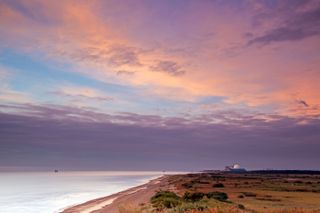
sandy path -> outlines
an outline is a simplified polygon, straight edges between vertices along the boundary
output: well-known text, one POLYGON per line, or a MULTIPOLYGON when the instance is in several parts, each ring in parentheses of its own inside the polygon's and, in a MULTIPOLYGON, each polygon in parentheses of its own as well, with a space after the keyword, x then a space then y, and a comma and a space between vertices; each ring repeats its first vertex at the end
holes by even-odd
POLYGON ((133 207, 137 207, 142 203, 147 203, 154 194, 157 191, 161 189, 166 190, 170 187, 167 181, 169 177, 165 176, 152 180, 149 182, 140 186, 134 187, 124 191, 105 197, 92 200, 82 204, 74 206, 62 211, 62 213, 117 213, 119 206, 125 205, 123 206, 129 205, 133 207))

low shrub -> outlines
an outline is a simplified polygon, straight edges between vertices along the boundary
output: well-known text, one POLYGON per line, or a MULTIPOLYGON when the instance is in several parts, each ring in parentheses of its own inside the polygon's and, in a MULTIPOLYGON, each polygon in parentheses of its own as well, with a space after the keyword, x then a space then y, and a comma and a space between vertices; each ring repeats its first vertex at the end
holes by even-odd
POLYGON ((250 192, 241 192, 244 196, 249 197, 255 197, 258 195, 256 193, 250 192))
POLYGON ((226 193, 222 192, 210 192, 206 194, 207 198, 211 199, 215 199, 219 201, 226 201, 228 199, 228 195, 226 193))
POLYGON ((196 202, 202 199, 205 195, 205 194, 201 192, 197 192, 193 193, 185 192, 184 196, 183 197, 184 200, 188 202, 196 202))
POLYGON ((186 202, 188 203, 183 203, 183 204, 179 206, 174 209, 175 210, 174 212, 184 213, 187 212, 201 212, 207 210, 209 208, 207 204, 196 202, 198 203, 194 203, 186 202))
POLYGON ((214 186, 212 187, 217 188, 224 188, 224 184, 221 183, 217 183, 212 185, 214 186))
POLYGON ((245 208, 245 206, 241 204, 238 204, 238 208, 244 210, 245 208))
POLYGON ((271 198, 254 198, 257 200, 266 201, 279 202, 281 201, 281 199, 271 198))
POLYGON ((158 191, 150 200, 152 205, 157 209, 169 208, 173 208, 181 204, 181 198, 173 192, 167 191, 158 191))
POLYGON ((193 187, 193 184, 191 183, 184 183, 181 185, 185 188, 189 189, 193 187))

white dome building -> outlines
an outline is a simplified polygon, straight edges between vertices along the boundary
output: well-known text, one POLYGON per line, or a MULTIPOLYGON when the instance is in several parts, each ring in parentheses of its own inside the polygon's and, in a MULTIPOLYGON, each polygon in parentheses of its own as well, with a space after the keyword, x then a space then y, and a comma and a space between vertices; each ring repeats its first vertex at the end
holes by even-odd
POLYGON ((241 168, 240 165, 241 164, 233 164, 232 168, 233 166, 233 169, 237 169, 241 168))
POLYGON ((238 163, 231 165, 232 166, 227 166, 225 167, 225 171, 230 172, 246 172, 246 169, 245 168, 241 168, 240 164, 236 164, 238 163))

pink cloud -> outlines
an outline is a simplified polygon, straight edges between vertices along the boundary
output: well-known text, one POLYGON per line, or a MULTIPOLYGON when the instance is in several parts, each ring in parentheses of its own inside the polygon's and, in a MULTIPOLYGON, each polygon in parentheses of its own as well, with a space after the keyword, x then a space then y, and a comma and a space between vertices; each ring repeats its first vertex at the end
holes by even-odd
POLYGON ((141 88, 155 88, 145 93, 170 99, 194 100, 198 97, 209 96, 226 96, 226 104, 237 105, 241 104, 258 109, 268 106, 274 107, 278 113, 296 115, 289 112, 296 108, 295 93, 315 109, 320 105, 319 93, 320 89, 316 79, 320 78, 319 71, 319 38, 317 29, 318 21, 313 21, 316 25, 310 36, 303 31, 300 36, 290 37, 295 35, 290 31, 290 19, 301 25, 307 21, 312 22, 313 12, 319 10, 307 6, 291 5, 293 13, 280 13, 288 4, 279 4, 274 11, 262 4, 249 4, 242 10, 231 4, 225 3, 221 5, 207 2, 178 4, 170 7, 162 7, 162 3, 149 4, 140 2, 133 5, 115 1, 105 3, 100 1, 60 2, 47 2, 34 1, 30 2, 1 3, 0 22, 4 29, 0 34, 3 41, 0 45, 33 54, 37 58, 41 54, 57 61, 67 62, 73 65, 77 71, 102 81, 115 82, 141 88), (134 75, 119 75, 119 72, 134 72, 134 75), (265 14, 272 14, 272 18, 265 18, 265 14))

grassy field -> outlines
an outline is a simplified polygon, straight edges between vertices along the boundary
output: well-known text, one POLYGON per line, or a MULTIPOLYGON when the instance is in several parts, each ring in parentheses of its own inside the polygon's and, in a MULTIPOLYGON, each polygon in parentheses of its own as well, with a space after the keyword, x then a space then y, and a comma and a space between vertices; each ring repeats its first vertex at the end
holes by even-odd
POLYGON ((176 192, 159 192, 151 199, 149 204, 145 204, 138 209, 133 209, 123 208, 121 212, 203 212, 265 212, 284 213, 299 212, 303 213, 310 212, 320 212, 320 175, 278 174, 265 174, 243 173, 238 174, 226 173, 205 173, 181 175, 174 175, 169 178, 169 184, 174 186, 176 192))

